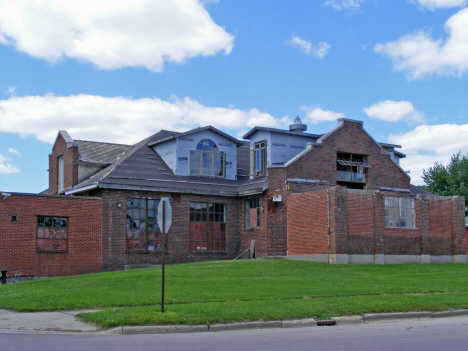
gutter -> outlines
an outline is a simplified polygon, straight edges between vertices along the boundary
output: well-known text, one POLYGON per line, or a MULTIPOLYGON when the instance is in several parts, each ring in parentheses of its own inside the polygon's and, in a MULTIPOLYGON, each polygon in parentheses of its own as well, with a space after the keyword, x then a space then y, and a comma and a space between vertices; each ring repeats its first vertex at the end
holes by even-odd
POLYGON ((70 195, 81 192, 98 188, 98 182, 95 183, 84 187, 83 187, 66 191, 65 194, 66 195, 70 195))

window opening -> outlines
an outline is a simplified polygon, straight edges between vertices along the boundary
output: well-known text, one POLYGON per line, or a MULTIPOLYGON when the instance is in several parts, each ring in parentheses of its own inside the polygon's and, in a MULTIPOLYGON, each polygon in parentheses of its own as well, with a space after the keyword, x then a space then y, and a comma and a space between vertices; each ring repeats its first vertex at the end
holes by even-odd
POLYGON ((262 176, 266 174, 266 142, 262 141, 254 144, 253 150, 251 150, 251 174, 255 177, 262 176))
POLYGON ((190 150, 190 175, 198 175, 214 177, 225 177, 225 158, 224 153, 220 152, 215 143, 209 139, 202 139, 197 145, 196 150, 190 150))
POLYGON ((36 247, 37 251, 41 251, 66 252, 68 247, 68 218, 64 217, 59 217, 37 216, 37 224, 36 247))
POLYGON ((64 161, 63 157, 59 157, 58 160, 58 191, 59 193, 63 191, 64 189, 64 161))
POLYGON ((214 203, 210 203, 190 202, 190 251, 193 252, 220 251, 226 251, 226 205, 214 203))
POLYGON ((395 197, 385 196, 385 226, 388 228, 415 228, 415 214, 414 199, 410 198, 400 197, 395 197))
MULTIPOLYGON (((162 234, 159 227, 157 219, 158 206, 160 201, 152 199, 143 199, 129 198, 127 201, 127 235, 126 246, 129 251, 162 251, 162 234)), ((167 249, 167 235, 166 237, 166 251, 167 249)))
POLYGON ((367 178, 367 169, 371 167, 367 162, 367 156, 365 155, 345 153, 337 153, 337 184, 341 184, 348 187, 361 189, 364 188, 367 178))
POLYGON ((247 199, 245 202, 245 227, 247 228, 258 227, 260 226, 260 215, 259 198, 254 198, 252 199, 247 199))

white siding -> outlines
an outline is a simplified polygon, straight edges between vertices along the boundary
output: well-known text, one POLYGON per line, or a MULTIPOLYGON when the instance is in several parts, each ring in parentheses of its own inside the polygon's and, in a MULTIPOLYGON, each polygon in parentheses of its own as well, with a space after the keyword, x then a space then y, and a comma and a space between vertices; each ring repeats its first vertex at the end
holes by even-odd
POLYGON ((153 148, 160 156, 174 173, 177 174, 176 149, 176 140, 172 140, 164 143, 155 145, 153 148))
POLYGON ((185 176, 189 176, 189 160, 190 150, 195 150, 196 147, 199 141, 203 139, 210 139, 215 142, 219 149, 219 151, 225 153, 226 173, 226 179, 230 179, 235 180, 237 175, 237 144, 232 141, 221 136, 209 130, 199 132, 177 138, 177 141, 165 143, 154 148, 156 152, 158 152, 171 169, 178 175, 185 176), (164 158, 161 152, 165 155, 164 158), (172 151, 169 155, 168 153, 172 151))
POLYGON ((269 159, 271 160, 271 165, 280 165, 284 164, 300 153, 305 150, 308 142, 312 142, 317 139, 306 136, 299 136, 287 134, 275 133, 271 133, 271 155, 269 159))

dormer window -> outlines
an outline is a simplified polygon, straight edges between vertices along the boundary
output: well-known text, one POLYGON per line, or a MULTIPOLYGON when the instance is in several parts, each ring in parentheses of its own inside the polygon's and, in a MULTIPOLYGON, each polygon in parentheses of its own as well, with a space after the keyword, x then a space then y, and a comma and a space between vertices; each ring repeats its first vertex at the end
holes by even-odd
POLYGON ((200 176, 221 177, 225 177, 225 162, 224 153, 219 152, 217 145, 211 139, 202 139, 197 145, 195 150, 190 150, 190 175, 200 176))

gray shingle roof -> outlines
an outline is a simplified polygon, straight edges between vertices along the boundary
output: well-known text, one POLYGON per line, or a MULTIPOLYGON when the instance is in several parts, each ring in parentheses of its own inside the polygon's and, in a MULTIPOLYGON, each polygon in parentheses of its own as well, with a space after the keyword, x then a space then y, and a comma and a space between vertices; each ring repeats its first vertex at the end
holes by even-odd
POLYGON ((132 147, 129 145, 115 144, 109 143, 95 142, 80 140, 74 140, 78 147, 79 159, 78 159, 80 163, 98 164, 107 165, 111 164, 119 157, 120 157, 132 147))
MULTIPOLYGON (((171 170, 159 155, 149 146, 158 140, 167 138, 176 134, 175 132, 162 131, 130 147, 123 155, 110 165, 72 188, 67 193, 79 192, 93 186, 101 188, 132 189, 204 194, 215 195, 236 196, 253 193, 262 193, 267 187, 267 181, 266 177, 251 179, 247 176, 234 180, 188 176, 178 176, 171 170)), ((239 147, 240 155, 237 167, 245 169, 245 174, 248 174, 249 153, 247 148, 239 147)), ((245 144, 242 140, 238 144, 245 144)))

